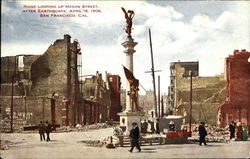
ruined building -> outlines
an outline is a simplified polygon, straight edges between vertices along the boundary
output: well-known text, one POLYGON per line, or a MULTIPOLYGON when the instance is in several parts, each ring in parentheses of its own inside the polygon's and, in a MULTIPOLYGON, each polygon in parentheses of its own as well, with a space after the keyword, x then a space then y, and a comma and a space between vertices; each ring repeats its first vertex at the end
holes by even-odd
POLYGON ((78 42, 77 41, 71 42, 71 37, 65 34, 63 39, 59 39, 49 46, 49 47, 43 55, 22 55, 2 57, 1 62, 1 111, 4 118, 8 119, 10 115, 11 100, 13 96, 13 110, 15 117, 22 116, 28 121, 28 124, 36 124, 41 120, 47 120, 54 124, 76 124, 78 119, 78 111, 81 101, 80 96, 78 76, 77 60, 81 54, 78 42), (13 87, 13 94, 12 90, 13 87))
POLYGON ((238 51, 240 50, 235 50, 234 53, 225 59, 225 69, 226 85, 227 89, 226 97, 223 101, 218 108, 217 124, 220 126, 224 127, 228 125, 231 121, 240 122, 247 125, 250 125, 250 62, 249 60, 250 56, 250 52, 249 52, 245 50, 238 51))
POLYGON ((110 104, 109 119, 111 119, 115 121, 119 121, 120 119, 120 118, 117 113, 120 113, 122 111, 121 100, 121 79, 119 75, 113 75, 109 73, 106 73, 107 82, 110 92, 110 99, 111 103, 110 104))
POLYGON ((186 119, 190 118, 189 117, 190 99, 190 84, 191 84, 189 72, 192 71, 192 121, 197 123, 202 120, 207 123, 215 125, 216 123, 216 114, 218 105, 224 99, 225 95, 225 81, 223 76, 206 77, 199 77, 199 62, 174 62, 170 64, 170 70, 171 74, 170 78, 169 97, 169 104, 171 109, 173 110, 174 114, 181 115, 187 115, 186 119))
POLYGON ((64 126, 80 124, 92 124, 98 122, 103 122, 111 119, 114 120, 120 120, 116 113, 121 112, 120 93, 120 76, 106 73, 107 80, 105 82, 102 78, 102 74, 98 73, 90 78, 86 78, 85 81, 80 80, 81 76, 81 49, 79 43, 75 39, 72 43, 70 35, 64 35, 64 38, 56 40, 46 51, 43 55, 22 55, 2 57, 1 60, 1 110, 3 117, 2 124, 5 124, 4 128, 9 129, 11 116, 14 118, 14 127, 18 125, 18 123, 24 123, 18 126, 37 125, 41 121, 50 121, 54 125, 59 124, 64 126), (10 115, 12 111, 14 115, 10 115))
POLYGON ((120 84, 120 79, 119 75, 113 75, 109 73, 105 72, 106 78, 105 82, 102 78, 102 74, 98 72, 90 78, 86 78, 82 83, 82 91, 87 114, 84 123, 92 123, 96 121, 100 121, 105 122, 103 121, 111 120, 118 121, 120 117, 116 114, 120 112, 121 112, 122 106, 121 108, 121 103, 120 94, 121 96, 120 88, 121 82, 120 84))
POLYGON ((89 124, 94 123, 98 121, 102 121, 103 122, 107 120, 108 120, 108 111, 110 104, 110 92, 108 88, 107 87, 106 83, 102 78, 102 74, 98 72, 90 78, 86 78, 83 82, 82 80, 82 92, 84 100, 85 110, 86 108, 86 114, 83 122, 85 125, 85 123, 89 124))
POLYGON ((184 72, 181 72, 181 77, 189 77, 189 71, 192 71, 193 73, 193 77, 199 76, 199 62, 195 61, 197 62, 171 62, 170 65, 170 85, 168 89, 169 97, 169 104, 171 109, 174 109, 176 105, 177 100, 176 99, 176 87, 179 85, 175 83, 180 81, 178 79, 178 77, 176 77, 179 73, 180 72, 179 69, 180 67, 184 69, 184 72))

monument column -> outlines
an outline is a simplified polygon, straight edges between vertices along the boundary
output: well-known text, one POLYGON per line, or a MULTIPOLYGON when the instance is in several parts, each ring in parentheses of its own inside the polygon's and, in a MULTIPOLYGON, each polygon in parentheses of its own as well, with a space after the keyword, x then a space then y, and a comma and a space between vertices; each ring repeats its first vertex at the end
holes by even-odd
MULTIPOLYGON (((129 94, 127 93, 131 91, 130 85, 131 83, 130 84, 127 78, 126 81, 126 106, 124 111, 118 114, 120 117, 120 126, 124 131, 125 129, 125 135, 128 135, 130 130, 132 129, 132 123, 136 122, 140 130, 141 126, 141 120, 143 120, 144 113, 136 108, 137 109, 136 111, 132 111, 132 105, 131 101, 135 102, 134 96, 132 100, 129 94)), ((130 10, 126 11, 123 7, 122 9, 125 15, 127 26, 125 30, 126 34, 127 32, 127 37, 126 41, 121 44, 125 49, 124 52, 126 55, 126 66, 125 66, 133 75, 133 55, 135 52, 134 48, 137 44, 137 42, 134 42, 134 40, 131 35, 132 25, 132 20, 135 14, 133 10, 130 10)), ((139 81, 137 80, 138 81, 138 85, 137 88, 139 85, 139 81)), ((138 93, 137 91, 136 89, 136 93, 138 93)))
MULTIPOLYGON (((134 42, 134 40, 131 35, 128 35, 127 40, 128 41, 123 42, 122 45, 125 49, 124 53, 126 54, 126 68, 130 70, 133 74, 133 53, 135 52, 134 48, 137 44, 137 42, 134 42)), ((130 84, 127 79, 126 82, 126 107, 125 112, 131 112, 131 100, 129 95, 128 94, 129 90, 130 92, 130 84)))

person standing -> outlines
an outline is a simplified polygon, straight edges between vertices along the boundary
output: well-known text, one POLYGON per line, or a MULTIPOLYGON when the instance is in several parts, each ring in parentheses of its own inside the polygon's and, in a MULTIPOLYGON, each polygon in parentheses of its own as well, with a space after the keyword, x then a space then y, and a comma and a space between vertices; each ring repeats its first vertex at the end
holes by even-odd
POLYGON ((148 125, 147 120, 146 122, 146 118, 142 124, 142 133, 145 134, 147 133, 148 125))
POLYGON ((169 131, 173 131, 174 133, 175 129, 175 123, 172 121, 170 121, 169 126, 169 131))
POLYGON ((199 129, 198 127, 199 131, 199 137, 200 135, 199 144, 201 146, 203 142, 205 146, 206 144, 207 146, 205 138, 207 134, 207 132, 205 128, 205 122, 200 122, 199 129))
POLYGON ((243 123, 242 130, 242 137, 243 141, 247 141, 248 139, 248 129, 245 123, 243 123))
POLYGON ((45 133, 44 135, 45 131, 45 126, 41 120, 38 128, 38 129, 40 136, 40 140, 42 140, 40 141, 45 140, 45 133))
POLYGON ((238 141, 242 141, 243 139, 243 133, 242 126, 240 122, 238 122, 237 125, 237 131, 236 136, 237 136, 236 140, 238 141))
POLYGON ((50 141, 50 136, 49 136, 52 130, 51 127, 50 123, 47 121, 46 122, 45 131, 47 138, 46 140, 47 142, 50 141))
POLYGON ((149 121, 150 125, 150 129, 152 134, 156 133, 155 132, 154 122, 153 121, 149 121))
POLYGON ((138 127, 137 124, 138 123, 133 122, 135 123, 132 123, 133 128, 131 129, 130 133, 129 137, 130 135, 131 141, 131 149, 129 150, 128 151, 132 153, 132 152, 135 146, 138 150, 139 153, 141 150, 139 143, 139 136, 140 132, 138 127))
POLYGON ((230 139, 235 138, 235 124, 233 120, 229 125, 230 137, 230 139))

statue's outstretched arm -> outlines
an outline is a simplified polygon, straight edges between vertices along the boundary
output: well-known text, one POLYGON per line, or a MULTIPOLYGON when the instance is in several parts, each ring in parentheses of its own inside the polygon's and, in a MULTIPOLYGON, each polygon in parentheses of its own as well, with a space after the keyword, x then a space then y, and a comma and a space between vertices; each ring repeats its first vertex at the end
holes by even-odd
POLYGON ((122 6, 121 8, 124 13, 125 15, 126 20, 128 17, 128 15, 126 11, 122 6))

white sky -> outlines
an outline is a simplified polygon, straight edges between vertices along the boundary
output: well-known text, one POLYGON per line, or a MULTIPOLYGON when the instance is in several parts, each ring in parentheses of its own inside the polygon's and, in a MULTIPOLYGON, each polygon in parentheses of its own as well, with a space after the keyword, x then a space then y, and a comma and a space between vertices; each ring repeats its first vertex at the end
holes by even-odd
MULTIPOLYGON (((151 28, 153 46, 155 69, 163 71, 155 75, 161 75, 161 92, 167 92, 167 88, 169 84, 169 63, 180 60, 183 61, 200 61, 200 75, 205 76, 211 76, 223 73, 224 69, 224 58, 233 53, 234 49, 245 49, 250 50, 250 2, 244 1, 208 1, 204 2, 186 1, 116 1, 97 2, 77 1, 72 2, 66 1, 22 1, 20 2, 2 2, 1 26, 2 32, 1 50, 2 56, 7 56, 21 54, 40 54, 44 53, 51 43, 58 39, 62 39, 64 34, 71 34, 72 40, 76 39, 80 42, 83 54, 83 75, 95 74, 98 71, 103 73, 107 71, 113 74, 119 74, 122 78, 123 84, 125 79, 121 64, 125 64, 125 55, 121 43, 125 41, 126 37, 124 30, 126 25, 124 15, 120 7, 127 9, 134 10, 135 14, 132 35, 134 39, 138 44, 135 48, 136 52, 134 55, 134 72, 136 77, 146 89, 152 89, 152 76, 143 72, 151 70, 150 51, 148 33, 148 29, 151 28), (82 5, 91 4, 98 5, 103 12, 99 14, 91 14, 86 18, 41 18, 36 14, 22 13, 22 5, 43 5, 65 5, 69 4, 74 5, 82 5)), ((141 93, 145 92, 141 88, 141 93)))

